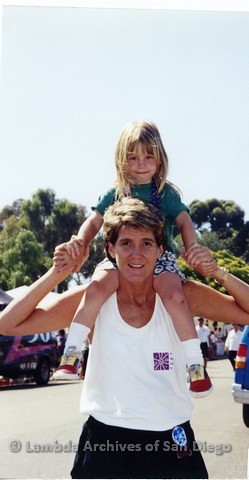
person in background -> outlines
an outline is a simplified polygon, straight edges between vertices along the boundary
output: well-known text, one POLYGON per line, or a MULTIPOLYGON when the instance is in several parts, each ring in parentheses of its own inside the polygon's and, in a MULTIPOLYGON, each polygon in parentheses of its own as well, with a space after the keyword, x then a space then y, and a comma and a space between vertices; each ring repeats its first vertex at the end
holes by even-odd
POLYGON ((78 378, 80 379, 84 379, 87 365, 87 362, 89 354, 89 342, 88 338, 87 338, 84 343, 82 349, 80 360, 80 365, 78 374, 78 378))
POLYGON ((217 358, 217 346, 218 338, 215 332, 215 329, 210 332, 209 341, 210 342, 211 358, 214 360, 218 359, 217 358))
POLYGON ((237 353, 237 352, 241 339, 243 333, 242 332, 237 324, 233 324, 233 327, 229 332, 225 342, 225 349, 228 353, 228 358, 232 366, 233 370, 235 370, 235 360, 237 353))
POLYGON ((218 328, 217 336, 219 340, 225 341, 226 337, 226 335, 225 337, 221 327, 218 328))
POLYGON ((210 328, 204 325, 204 320, 201 316, 198 320, 198 324, 196 325, 196 329, 198 337, 200 341, 200 345, 204 361, 204 363, 205 367, 206 367, 209 356, 208 354, 210 342, 209 340, 210 336, 210 328))
POLYGON ((63 355, 67 337, 64 329, 60 329, 62 330, 58 330, 56 334, 57 348, 57 360, 59 364, 61 360, 61 358, 63 355))

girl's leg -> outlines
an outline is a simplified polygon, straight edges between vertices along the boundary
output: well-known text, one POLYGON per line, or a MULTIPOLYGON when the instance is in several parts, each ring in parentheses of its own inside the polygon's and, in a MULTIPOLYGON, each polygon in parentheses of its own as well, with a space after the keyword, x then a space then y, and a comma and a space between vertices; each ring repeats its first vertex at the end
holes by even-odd
POLYGON ((173 324, 177 334, 182 343, 185 354, 186 362, 189 371, 190 387, 190 391, 193 396, 200 397, 208 395, 212 389, 212 384, 204 368, 204 361, 201 350, 194 323, 191 312, 182 287, 182 282, 180 277, 177 273, 169 272, 164 272, 154 277, 154 287, 160 296, 165 307, 172 319, 173 324))
POLYGON ((65 345, 64 354, 61 360, 60 365, 55 372, 53 376, 53 380, 73 380, 77 378, 78 363, 82 348, 84 342, 94 325, 100 309, 106 300, 117 290, 119 283, 117 269, 110 269, 106 270, 99 270, 94 275, 92 280, 86 288, 75 314, 69 331, 67 340, 65 345))
POLYGON ((91 281, 87 287, 73 319, 73 322, 83 325, 87 327, 91 330, 94 325, 100 309, 107 299, 118 289, 119 283, 118 270, 113 268, 114 269, 100 270, 94 274, 91 281))
POLYGON ((154 287, 161 299, 166 309, 170 315, 173 321, 174 327, 179 338, 182 341, 188 340, 193 338, 197 338, 197 335, 192 315, 182 287, 182 282, 179 275, 177 273, 165 272, 154 277, 154 287))

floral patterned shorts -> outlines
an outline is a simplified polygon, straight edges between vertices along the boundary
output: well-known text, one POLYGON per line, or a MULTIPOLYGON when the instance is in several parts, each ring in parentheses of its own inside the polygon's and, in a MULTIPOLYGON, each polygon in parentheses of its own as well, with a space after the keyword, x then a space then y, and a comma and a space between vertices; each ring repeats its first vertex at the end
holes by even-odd
MULTIPOLYGON (((157 260, 154 271, 155 276, 165 272, 175 273, 179 275, 181 279, 181 281, 186 282, 186 277, 181 271, 177 263, 176 257, 174 253, 166 250, 162 256, 157 260)), ((107 257, 103 261, 98 264, 94 272, 94 274, 102 270, 106 270, 118 268, 115 262, 111 262, 107 257)))

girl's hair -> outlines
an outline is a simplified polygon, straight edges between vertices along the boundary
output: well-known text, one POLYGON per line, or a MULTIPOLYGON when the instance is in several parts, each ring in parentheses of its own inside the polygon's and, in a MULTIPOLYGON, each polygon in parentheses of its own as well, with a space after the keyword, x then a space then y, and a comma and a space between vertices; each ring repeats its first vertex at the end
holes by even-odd
POLYGON ((138 229, 147 229, 153 232, 158 246, 162 245, 165 251, 167 245, 167 241, 165 229, 165 220, 160 210, 152 204, 133 197, 128 197, 116 202, 107 209, 104 215, 103 231, 107 256, 111 259, 108 250, 109 243, 115 244, 118 238, 120 230, 124 227, 130 227, 138 229))
POLYGON ((153 122, 142 122, 133 122, 126 125, 122 131, 116 148, 115 156, 115 160, 117 172, 116 189, 116 194, 117 198, 121 198, 124 196, 130 195, 130 187, 136 183, 128 176, 128 166, 127 159, 128 153, 130 153, 137 149, 139 144, 142 145, 147 153, 155 157, 157 168, 154 178, 158 193, 162 190, 165 184, 168 171, 168 158, 162 142, 159 130, 153 122))

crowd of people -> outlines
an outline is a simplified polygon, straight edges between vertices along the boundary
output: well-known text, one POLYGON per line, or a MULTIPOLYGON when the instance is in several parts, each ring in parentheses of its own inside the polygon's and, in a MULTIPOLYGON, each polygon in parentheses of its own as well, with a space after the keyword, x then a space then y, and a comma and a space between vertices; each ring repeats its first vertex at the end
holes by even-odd
POLYGON ((209 321, 203 318, 199 318, 196 327, 197 334, 199 339, 204 360, 206 367, 208 360, 214 360, 227 356, 234 370, 235 370, 235 361, 237 352, 243 332, 243 326, 235 324, 225 326, 223 323, 221 327, 217 327, 217 322, 213 322, 212 328, 209 327, 209 321))

